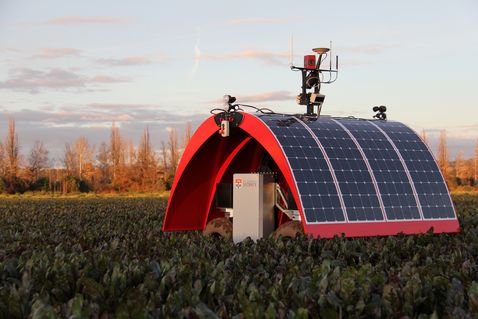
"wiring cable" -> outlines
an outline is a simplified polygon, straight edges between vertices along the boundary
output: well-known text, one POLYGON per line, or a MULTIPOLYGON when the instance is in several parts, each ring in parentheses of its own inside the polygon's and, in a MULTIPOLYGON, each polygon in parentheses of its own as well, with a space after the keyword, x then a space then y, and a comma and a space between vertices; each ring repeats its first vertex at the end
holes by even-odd
POLYGON ((225 112, 225 110, 221 108, 214 108, 210 110, 210 114, 214 114, 215 115, 220 113, 225 112), (217 111, 219 112, 216 112, 217 111))
MULTIPOLYGON (((239 107, 241 107, 250 108, 256 111, 256 113, 261 113, 265 115, 272 115, 293 116, 297 116, 300 114, 296 114, 284 113, 276 112, 273 110, 269 108, 264 107, 262 108, 251 105, 239 103, 235 104, 230 105, 235 108, 234 109, 230 111, 226 111, 225 109, 221 108, 214 108, 210 110, 210 113, 216 115, 221 113, 225 113, 227 114, 239 111, 245 111, 239 107)), ((319 109, 319 113, 320 115, 321 108, 319 109)))

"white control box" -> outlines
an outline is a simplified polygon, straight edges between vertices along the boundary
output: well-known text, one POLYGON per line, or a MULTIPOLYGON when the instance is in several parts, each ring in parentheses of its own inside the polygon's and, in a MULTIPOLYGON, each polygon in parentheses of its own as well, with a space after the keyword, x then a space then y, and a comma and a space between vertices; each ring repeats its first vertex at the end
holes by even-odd
POLYGON ((249 174, 233 174, 233 241, 236 243, 241 241, 248 237, 254 240, 269 236, 274 231, 275 225, 274 215, 275 197, 275 190, 274 177, 268 174, 253 173, 249 174))

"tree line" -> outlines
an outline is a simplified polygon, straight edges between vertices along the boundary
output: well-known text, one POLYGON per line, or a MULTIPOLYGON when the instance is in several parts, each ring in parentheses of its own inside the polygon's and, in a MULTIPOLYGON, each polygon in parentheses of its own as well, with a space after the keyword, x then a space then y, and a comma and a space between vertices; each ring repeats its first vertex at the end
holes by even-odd
MULTIPOLYGON (((0 141, 0 193, 22 193, 26 191, 60 193, 83 192, 150 192, 170 190, 182 151, 191 138, 191 123, 187 123, 180 138, 176 129, 170 129, 167 142, 162 140, 159 151, 152 148, 149 130, 146 126, 137 146, 131 140, 121 135, 120 128, 113 122, 110 131, 109 141, 103 142, 97 147, 82 136, 72 143, 66 143, 61 157, 54 163, 46 146, 42 141, 36 141, 27 154, 21 154, 19 141, 14 119, 9 119, 6 138, 0 141)), ((462 150, 451 160, 447 148, 446 131, 442 131, 440 135, 437 158, 438 165, 450 189, 467 191, 478 190, 478 139, 475 148, 475 157, 465 159, 462 150)), ((423 132, 422 139, 428 144, 428 137, 423 132)))
POLYGON ((168 140, 161 142, 159 150, 155 150, 152 146, 149 128, 145 128, 137 146, 131 140, 121 135, 120 128, 113 122, 110 131, 109 141, 103 142, 97 147, 89 142, 86 137, 82 136, 72 143, 66 143, 63 149, 62 156, 55 161, 50 157, 50 153, 43 141, 36 141, 27 154, 21 154, 19 141, 14 119, 9 119, 7 134, 4 140, 0 140, 0 193, 23 193, 27 191, 59 193, 84 192, 153 192, 167 190, 171 187, 181 154, 181 150, 185 148, 191 137, 191 122, 186 124, 180 140, 177 130, 173 128, 169 131, 168 140))
MULTIPOLYGON (((463 151, 459 151, 453 160, 449 157, 447 145, 446 131, 444 129, 440 134, 438 149, 437 160, 440 169, 445 179, 450 190, 455 191, 473 191, 478 190, 478 138, 475 145, 475 153, 473 158, 465 159, 463 151)), ((427 142, 426 134, 423 134, 424 141, 427 142)))

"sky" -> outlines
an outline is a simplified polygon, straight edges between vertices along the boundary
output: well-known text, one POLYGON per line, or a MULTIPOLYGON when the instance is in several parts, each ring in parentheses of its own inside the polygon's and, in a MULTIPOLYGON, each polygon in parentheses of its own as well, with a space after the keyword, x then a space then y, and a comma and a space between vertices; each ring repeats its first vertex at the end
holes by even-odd
POLYGON ((340 58, 339 77, 335 84, 323 85, 321 93, 326 94, 323 114, 371 118, 373 105, 387 105, 389 119, 403 122, 419 132, 425 131, 434 150, 440 130, 447 130, 449 153, 452 157, 461 149, 466 157, 472 157, 478 134, 478 106, 475 80, 478 70, 478 0, 326 1, 161 1, 124 1, 0 0, 0 140, 6 136, 8 118, 15 118, 22 151, 25 155, 36 140, 43 140, 54 158, 60 159, 64 145, 83 135, 95 146, 108 139, 111 124, 114 120, 123 135, 137 143, 144 128, 148 126, 155 148, 167 137, 168 131, 174 127, 181 131, 190 120, 195 128, 208 117, 210 108, 222 106, 218 102, 225 93, 236 96, 239 102, 270 108, 278 112, 300 113, 306 111, 294 101, 300 90, 300 74, 289 69, 291 35, 293 39, 294 64, 301 65, 304 54, 311 54, 312 47, 327 47, 333 40, 333 50, 340 58))

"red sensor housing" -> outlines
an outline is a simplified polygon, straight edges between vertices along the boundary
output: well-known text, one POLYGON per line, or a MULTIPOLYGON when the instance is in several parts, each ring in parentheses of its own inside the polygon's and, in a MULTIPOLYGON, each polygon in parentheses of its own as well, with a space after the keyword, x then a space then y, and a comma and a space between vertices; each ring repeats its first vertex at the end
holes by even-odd
POLYGON ((305 55, 304 58, 304 68, 307 69, 315 69, 316 67, 316 56, 314 55, 305 55))

